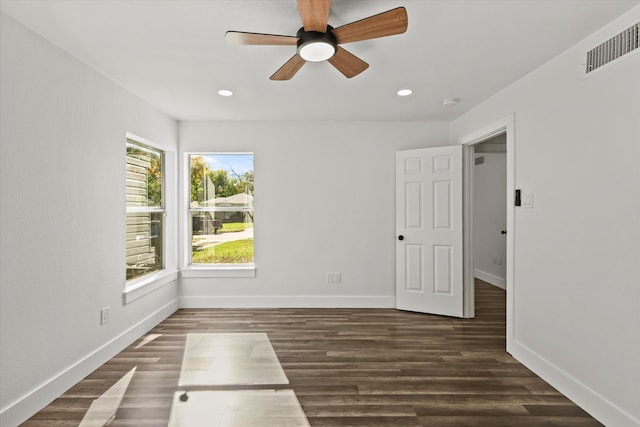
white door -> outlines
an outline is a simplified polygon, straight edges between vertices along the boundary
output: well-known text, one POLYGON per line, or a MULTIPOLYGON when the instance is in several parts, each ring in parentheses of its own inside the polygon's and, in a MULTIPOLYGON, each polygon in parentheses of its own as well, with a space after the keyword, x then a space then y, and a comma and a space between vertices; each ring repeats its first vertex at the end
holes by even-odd
POLYGON ((396 309, 459 317, 463 316, 463 225, 462 204, 463 199, 462 158, 462 146, 446 146, 396 152, 396 309))

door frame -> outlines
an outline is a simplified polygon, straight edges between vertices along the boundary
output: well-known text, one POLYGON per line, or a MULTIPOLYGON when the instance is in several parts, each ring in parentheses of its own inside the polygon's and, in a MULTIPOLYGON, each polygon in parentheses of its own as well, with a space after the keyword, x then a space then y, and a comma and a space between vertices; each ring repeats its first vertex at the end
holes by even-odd
POLYGON ((515 191, 515 115, 511 114, 459 138, 456 142, 463 146, 463 247, 464 317, 475 317, 474 271, 473 247, 473 192, 474 146, 500 134, 506 133, 506 181, 507 203, 505 207, 507 211, 506 260, 506 347, 508 352, 514 339, 515 291, 514 269, 515 263, 514 251, 515 233, 515 208, 513 203, 515 191))

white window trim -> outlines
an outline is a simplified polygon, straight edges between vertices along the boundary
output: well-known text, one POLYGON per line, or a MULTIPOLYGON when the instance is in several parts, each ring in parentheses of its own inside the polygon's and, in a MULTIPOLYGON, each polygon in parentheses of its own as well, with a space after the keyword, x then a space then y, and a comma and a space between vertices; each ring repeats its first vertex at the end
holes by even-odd
POLYGON ((193 264, 184 268, 181 272, 181 277, 186 278, 222 278, 245 277, 251 278, 252 277, 256 277, 256 269, 255 265, 241 265, 235 266, 213 265, 203 264, 193 265, 193 264))
POLYGON ((166 271, 168 270, 164 269, 142 277, 138 279, 127 282, 127 286, 123 294, 123 301, 125 305, 130 303, 152 292, 178 280, 178 270, 166 271))
POLYGON ((177 208, 177 159, 176 150, 162 146, 132 133, 126 132, 126 139, 130 139, 163 151, 164 156, 163 208, 160 210, 164 212, 163 248, 164 260, 163 268, 155 272, 130 281, 124 280, 123 303, 128 304, 152 292, 178 280, 179 276, 177 257, 177 226, 174 214, 177 208))
POLYGON ((189 227, 191 206, 190 193, 190 156, 195 155, 218 154, 254 154, 253 152, 199 151, 192 151, 188 152, 184 152, 183 165, 183 172, 184 184, 182 188, 183 193, 181 214, 183 218, 182 225, 182 229, 184 238, 181 246, 183 251, 182 257, 181 278, 249 278, 256 277, 256 271, 255 258, 253 264, 191 264, 190 256, 191 252, 191 233, 189 227))

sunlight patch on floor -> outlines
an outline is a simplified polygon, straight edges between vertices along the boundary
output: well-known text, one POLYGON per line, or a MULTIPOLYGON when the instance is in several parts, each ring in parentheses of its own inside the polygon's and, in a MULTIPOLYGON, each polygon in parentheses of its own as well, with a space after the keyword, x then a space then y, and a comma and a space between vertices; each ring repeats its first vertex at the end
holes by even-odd
POLYGON ((132 378, 135 372, 137 367, 134 367, 103 394, 92 402, 81 422, 78 427, 101 427, 110 423, 113 419, 132 378))
POLYGON ((180 399, 182 393, 176 392, 174 396, 168 427, 186 427, 212 425, 219 427, 246 427, 267 426, 290 427, 305 427, 310 426, 293 390, 243 390, 241 391, 194 391, 188 393, 188 400, 184 401, 180 399))
POLYGON ((142 347, 156 339, 162 336, 162 334, 150 334, 146 336, 145 336, 143 340, 134 348, 137 349, 138 349, 142 347))
POLYGON ((179 382, 179 386, 208 386, 245 385, 272 385, 289 384, 288 380, 272 347, 267 335, 263 333, 220 333, 218 334, 188 334, 185 349, 179 382))

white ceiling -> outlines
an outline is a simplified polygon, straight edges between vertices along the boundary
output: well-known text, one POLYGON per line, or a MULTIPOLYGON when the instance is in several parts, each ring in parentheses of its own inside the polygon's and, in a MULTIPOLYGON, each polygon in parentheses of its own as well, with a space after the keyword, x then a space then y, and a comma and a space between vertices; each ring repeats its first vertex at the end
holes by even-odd
POLYGON ((633 0, 333 0, 329 23, 335 27, 399 6, 406 6, 409 18, 408 32, 400 35, 343 45, 348 50, 370 64, 369 70, 349 80, 327 63, 307 63, 291 81, 270 81, 268 77, 295 53, 295 46, 234 46, 225 44, 224 33, 228 30, 294 35, 301 25, 295 0, 0 0, 0 9, 167 114, 179 120, 338 120, 449 121, 534 69, 640 2, 633 0), (443 107, 442 99, 454 97, 461 100, 455 107, 443 107), (218 96, 216 91, 223 88, 234 90, 235 96, 228 98, 218 96), (401 88, 413 88, 414 94, 404 98, 394 95, 401 88))

